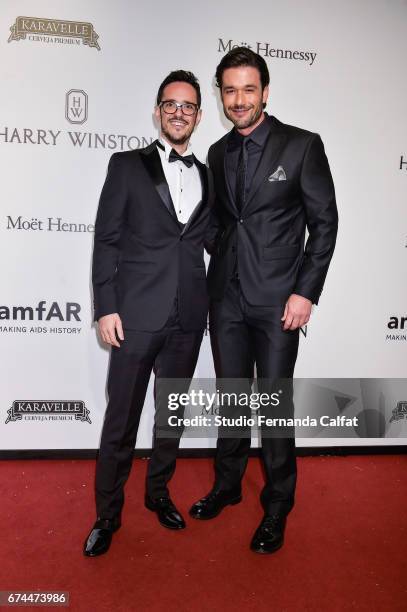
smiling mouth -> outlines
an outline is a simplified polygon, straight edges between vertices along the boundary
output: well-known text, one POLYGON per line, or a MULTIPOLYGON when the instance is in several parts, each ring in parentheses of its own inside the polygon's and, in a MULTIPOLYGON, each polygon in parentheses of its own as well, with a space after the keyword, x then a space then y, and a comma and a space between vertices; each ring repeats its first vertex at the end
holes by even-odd
POLYGON ((248 108, 233 108, 232 107, 231 112, 238 115, 242 115, 252 109, 248 108))
POLYGON ((175 126, 176 127, 183 127, 188 124, 187 123, 183 121, 177 120, 170 120, 170 124, 175 126))

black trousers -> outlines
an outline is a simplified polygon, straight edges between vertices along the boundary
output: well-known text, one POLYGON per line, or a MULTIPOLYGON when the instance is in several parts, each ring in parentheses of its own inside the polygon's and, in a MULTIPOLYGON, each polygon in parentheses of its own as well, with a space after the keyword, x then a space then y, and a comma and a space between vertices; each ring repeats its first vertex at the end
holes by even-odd
MULTIPOLYGON (((204 331, 183 331, 179 325, 176 300, 173 310, 164 328, 157 332, 147 332, 125 329, 120 348, 112 347, 108 379, 108 391, 109 399, 105 416, 96 468, 96 507, 98 516, 104 518, 112 518, 120 514, 124 503, 124 487, 130 473, 140 418, 152 370, 156 378, 170 378, 191 379, 195 370, 204 331)), ((156 437, 154 428, 152 453, 148 466, 146 482, 146 492, 153 500, 168 495, 167 484, 174 473, 180 436, 170 438, 156 437)))
MULTIPOLYGON (((251 306, 243 296, 238 279, 231 279, 222 300, 212 302, 210 309, 210 324, 211 342, 217 379, 249 379, 253 377, 254 361, 256 365, 258 379, 268 380, 271 386, 273 379, 279 378, 292 379, 298 351, 299 337, 299 329, 283 331, 281 318, 284 311, 283 306, 251 306)), ((293 508, 296 480, 295 437, 262 437, 262 452, 266 482, 261 494, 261 501, 266 514, 280 513, 286 515, 293 508)), ((215 465, 215 488, 226 490, 231 489, 240 490, 242 478, 246 468, 251 441, 249 437, 239 439, 235 438, 218 437, 215 465)), ((288 414, 293 415, 292 384, 288 381, 291 386, 291 397, 286 398, 285 407, 288 414)))

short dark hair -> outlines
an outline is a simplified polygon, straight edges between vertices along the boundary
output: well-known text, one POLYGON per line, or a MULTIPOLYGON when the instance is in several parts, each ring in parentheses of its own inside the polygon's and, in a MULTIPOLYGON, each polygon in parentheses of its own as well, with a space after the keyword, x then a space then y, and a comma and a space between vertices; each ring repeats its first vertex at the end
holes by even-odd
POLYGON ((163 81, 160 86, 158 90, 156 102, 157 106, 161 103, 162 99, 163 92, 166 86, 174 82, 184 82, 189 84, 195 89, 197 97, 197 104, 199 109, 201 105, 201 95, 200 86, 197 78, 192 72, 183 70, 175 70, 170 73, 163 81))
POLYGON ((255 68, 259 71, 262 88, 263 89, 269 84, 270 78, 267 65, 263 57, 246 47, 241 46, 233 49, 224 56, 216 68, 216 84, 220 89, 222 86, 222 80, 223 72, 227 69, 242 66, 250 66, 255 68))

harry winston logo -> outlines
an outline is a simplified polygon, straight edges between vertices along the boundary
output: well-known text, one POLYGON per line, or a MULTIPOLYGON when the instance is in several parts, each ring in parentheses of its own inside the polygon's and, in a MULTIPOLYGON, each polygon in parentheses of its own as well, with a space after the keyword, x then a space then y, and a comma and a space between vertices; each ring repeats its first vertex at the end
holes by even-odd
POLYGON ((88 97, 85 91, 77 89, 71 89, 66 93, 65 116, 70 123, 77 124, 82 124, 88 119, 88 97))
POLYGON ((19 16, 10 28, 11 33, 8 39, 8 42, 24 39, 35 40, 42 42, 51 42, 72 44, 79 43, 81 39, 83 44, 101 50, 97 41, 99 37, 91 23, 87 22, 61 20, 44 18, 19 16))
POLYGON ((399 401, 397 404, 396 409, 395 407, 392 411, 392 417, 390 418, 390 422, 397 421, 404 419, 407 419, 407 401, 399 401))

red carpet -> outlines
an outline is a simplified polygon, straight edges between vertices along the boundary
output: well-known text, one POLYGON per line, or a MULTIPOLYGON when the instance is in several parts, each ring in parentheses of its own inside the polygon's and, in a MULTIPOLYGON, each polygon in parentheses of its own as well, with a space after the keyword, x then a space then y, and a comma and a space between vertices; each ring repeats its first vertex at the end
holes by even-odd
POLYGON ((82 556, 83 541, 94 521, 93 490, 94 461, 2 461, 0 487, 1 503, 0 590, 57 590, 70 592, 70 607, 61 609, 90 612, 119 611, 208 612, 225 610, 339 612, 350 610, 392 612, 407 611, 407 456, 316 457, 299 459, 299 477, 296 505, 288 520, 285 546, 273 556, 259 556, 248 549, 253 531, 262 517, 258 496, 262 480, 259 460, 251 458, 244 483, 244 500, 240 505, 228 508, 214 521, 200 522, 188 518, 187 511, 192 502, 209 490, 212 479, 212 461, 180 459, 171 489, 174 500, 187 519, 187 530, 173 533, 160 526, 154 514, 144 509, 142 501, 146 461, 135 460, 128 488, 122 528, 115 534, 109 554, 91 560, 82 556))

